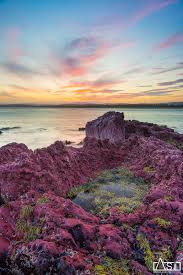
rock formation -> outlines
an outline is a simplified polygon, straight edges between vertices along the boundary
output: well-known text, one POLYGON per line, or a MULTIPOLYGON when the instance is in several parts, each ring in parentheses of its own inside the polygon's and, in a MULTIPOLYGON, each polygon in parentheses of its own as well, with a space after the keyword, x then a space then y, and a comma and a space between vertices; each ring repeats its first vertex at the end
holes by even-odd
POLYGON ((108 112, 101 116, 95 120, 91 121, 86 124, 86 136, 89 137, 93 137, 97 139, 103 140, 107 139, 112 143, 117 143, 123 141, 125 137, 125 135, 124 114, 119 112, 108 112))

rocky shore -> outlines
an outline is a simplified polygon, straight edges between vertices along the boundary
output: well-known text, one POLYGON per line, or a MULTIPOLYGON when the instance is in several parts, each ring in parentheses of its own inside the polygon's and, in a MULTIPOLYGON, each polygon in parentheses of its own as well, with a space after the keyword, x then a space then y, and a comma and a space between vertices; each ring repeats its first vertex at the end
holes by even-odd
MULTIPOLYGON (((65 146, 63 142, 58 141, 48 147, 32 151, 23 144, 12 143, 0 148, 0 186, 1 190, 0 205, 0 274, 56 274, 69 275, 94 274, 98 275, 145 274, 152 274, 153 262, 161 258, 167 261, 183 261, 183 136, 166 127, 153 124, 124 120, 124 113, 108 112, 94 121, 88 122, 85 129, 86 137, 81 148, 65 146), (117 204, 108 205, 105 214, 97 212, 91 213, 74 202, 69 194, 88 183, 96 179, 106 170, 119 178, 121 184, 126 176, 132 181, 140 181, 139 192, 143 183, 148 187, 146 192, 141 194, 141 200, 137 207, 132 207, 133 201, 128 201, 128 208, 124 208, 124 199, 121 207, 117 204), (114 169, 123 169, 126 175, 120 174, 114 169)), ((108 182, 114 184, 115 180, 113 176, 108 182)), ((108 175, 103 176, 104 183, 108 175)), ((81 192, 89 192, 86 188, 81 192)))

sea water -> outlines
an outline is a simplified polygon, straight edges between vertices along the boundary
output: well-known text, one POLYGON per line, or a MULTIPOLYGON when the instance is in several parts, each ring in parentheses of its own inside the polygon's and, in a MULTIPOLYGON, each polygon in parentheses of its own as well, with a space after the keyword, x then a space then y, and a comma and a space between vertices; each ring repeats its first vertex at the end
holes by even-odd
POLYGON ((75 142, 72 144, 75 146, 82 141, 85 136, 85 132, 77 130, 81 127, 85 127, 86 122, 94 119, 108 111, 115 111, 124 112, 126 119, 135 119, 140 121, 156 123, 160 125, 167 125, 167 126, 175 129, 178 133, 183 133, 183 109, 169 108, 165 109, 155 108, 157 109, 145 108, 140 109, 138 108, 29 108, 0 107, 0 129, 6 127, 11 128, 9 129, 4 129, 0 135, 0 146, 13 142, 22 143, 26 144, 29 148, 33 149, 45 147, 53 143, 58 140, 75 142), (19 127, 12 130, 12 127, 19 127))

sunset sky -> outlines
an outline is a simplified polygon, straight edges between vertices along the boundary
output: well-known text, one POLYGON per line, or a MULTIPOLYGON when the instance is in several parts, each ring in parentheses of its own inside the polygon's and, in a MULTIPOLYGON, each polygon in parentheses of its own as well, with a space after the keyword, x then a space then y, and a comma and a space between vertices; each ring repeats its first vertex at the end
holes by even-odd
POLYGON ((183 0, 177 0, 50 0, 0 0, 0 103, 34 103, 41 104, 80 103, 142 103, 165 102, 176 102, 183 101, 183 0))

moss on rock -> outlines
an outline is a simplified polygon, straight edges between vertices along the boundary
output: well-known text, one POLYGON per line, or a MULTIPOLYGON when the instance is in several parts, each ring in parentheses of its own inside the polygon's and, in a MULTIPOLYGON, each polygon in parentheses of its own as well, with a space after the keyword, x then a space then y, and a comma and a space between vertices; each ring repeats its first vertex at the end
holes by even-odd
POLYGON ((115 207, 121 212, 127 213, 131 213, 141 205, 144 196, 148 190, 148 185, 140 178, 135 177, 131 171, 123 167, 119 167, 121 168, 117 168, 105 171, 99 175, 96 179, 92 180, 85 184, 75 188, 71 189, 67 197, 72 198, 75 203, 78 204, 86 210, 99 215, 103 217, 108 216, 110 207, 115 207))

